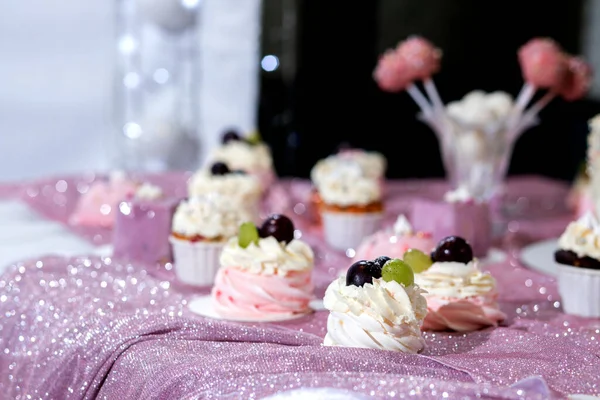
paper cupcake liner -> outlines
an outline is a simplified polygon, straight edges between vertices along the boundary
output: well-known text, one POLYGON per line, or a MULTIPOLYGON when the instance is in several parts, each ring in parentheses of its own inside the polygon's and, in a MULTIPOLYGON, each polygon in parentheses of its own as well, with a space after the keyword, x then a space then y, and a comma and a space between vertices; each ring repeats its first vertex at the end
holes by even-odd
POLYGON ((325 239, 330 246, 338 250, 346 251, 349 248, 356 249, 365 237, 375 233, 380 227, 383 216, 383 213, 352 213, 340 212, 322 211, 322 220, 325 239))
POLYGON ((174 267, 175 274, 180 281, 190 285, 199 286, 212 286, 217 272, 220 266, 219 259, 225 243, 209 242, 191 242, 170 236, 170 241, 173 247, 174 267))
POLYGON ((585 317, 600 317, 600 270, 594 270, 583 268, 564 265, 560 265, 558 271, 558 288, 562 301, 563 310, 565 313, 585 317))

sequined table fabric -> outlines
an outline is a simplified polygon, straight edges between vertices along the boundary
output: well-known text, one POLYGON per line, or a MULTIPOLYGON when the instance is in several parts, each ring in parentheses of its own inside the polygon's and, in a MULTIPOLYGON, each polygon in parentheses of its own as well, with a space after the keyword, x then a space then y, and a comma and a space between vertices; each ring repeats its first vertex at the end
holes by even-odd
MULTIPOLYGON (((512 196, 510 184, 500 217, 509 231, 497 240, 509 252, 507 261, 486 266, 498 280, 502 308, 509 317, 501 327, 466 334, 426 333, 427 349, 418 356, 384 351, 322 347, 327 315, 323 310, 290 322, 253 324, 210 320, 190 313, 186 305, 196 293, 174 281, 168 269, 161 271, 108 258, 86 257, 68 258, 48 256, 42 259, 25 261, 10 267, 0 278, 0 393, 6 398, 97 399, 136 399, 263 398, 285 390, 314 387, 346 389, 373 398, 425 398, 544 399, 563 398, 572 393, 600 394, 600 320, 563 315, 554 279, 523 267, 518 261, 518 248, 528 241, 558 235, 570 217, 562 205, 567 187, 528 177, 531 181, 512 196), (526 212, 531 206, 539 212, 526 212)), ((304 237, 315 247, 317 292, 321 296, 326 285, 349 264, 347 255, 334 252, 321 243, 319 231, 303 219, 304 211, 299 200, 306 189, 306 182, 290 181, 286 189, 272 194, 270 209, 280 207, 295 213, 304 237)), ((440 182, 394 182, 387 197, 393 214, 410 206, 411 197, 444 189, 440 182)))

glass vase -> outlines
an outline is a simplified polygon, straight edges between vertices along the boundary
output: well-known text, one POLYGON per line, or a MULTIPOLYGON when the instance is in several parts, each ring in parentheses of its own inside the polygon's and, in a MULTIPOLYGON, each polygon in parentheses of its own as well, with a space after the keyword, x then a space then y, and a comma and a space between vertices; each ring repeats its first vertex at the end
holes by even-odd
POLYGON ((117 0, 116 15, 116 55, 113 95, 113 119, 114 125, 110 149, 111 164, 113 168, 128 171, 153 172, 194 169, 198 166, 199 146, 197 127, 197 28, 198 0, 117 0))

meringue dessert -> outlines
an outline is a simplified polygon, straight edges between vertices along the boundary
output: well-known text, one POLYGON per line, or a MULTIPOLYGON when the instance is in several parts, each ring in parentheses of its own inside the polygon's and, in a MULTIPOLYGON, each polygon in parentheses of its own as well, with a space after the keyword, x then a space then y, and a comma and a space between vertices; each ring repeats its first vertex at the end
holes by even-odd
POLYGON ((303 241, 294 238, 294 223, 283 214, 274 214, 265 219, 259 229, 251 222, 244 223, 240 227, 238 236, 229 240, 220 255, 220 265, 211 294, 215 311, 223 318, 237 320, 268 321, 289 319, 311 312, 309 304, 314 298, 312 275, 314 264, 314 255, 312 249, 303 241))
POLYGON ((428 312, 423 325, 423 330, 450 330, 462 332, 474 331, 482 328, 496 326, 507 317, 499 310, 497 300, 498 294, 495 280, 489 273, 481 271, 478 267, 478 260, 474 258, 472 248, 466 240, 457 236, 450 236, 441 240, 429 256, 416 250, 411 252, 412 260, 405 260, 415 271, 415 282, 425 291, 424 296, 427 301, 428 312))
POLYGON ((324 299, 324 307, 330 311, 327 323, 327 332, 323 345, 367 348, 397 351, 416 354, 425 348, 425 342, 421 332, 423 321, 427 313, 427 304, 422 291, 414 282, 414 273, 410 266, 402 260, 382 256, 371 261, 363 260, 354 263, 348 270, 346 274, 333 281, 327 288, 324 299))
POLYGON ((365 238, 357 250, 354 258, 355 260, 372 259, 379 255, 384 254, 392 258, 402 258, 408 249, 417 249, 429 253, 435 246, 435 242, 432 238, 432 234, 428 232, 414 232, 410 223, 402 213, 398 217, 392 228, 384 229, 372 235, 365 238))

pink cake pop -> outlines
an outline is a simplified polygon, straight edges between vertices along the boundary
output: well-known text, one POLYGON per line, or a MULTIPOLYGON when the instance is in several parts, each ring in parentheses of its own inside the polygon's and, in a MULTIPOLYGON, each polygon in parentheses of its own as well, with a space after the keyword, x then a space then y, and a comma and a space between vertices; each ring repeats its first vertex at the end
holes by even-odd
POLYGON ((584 96, 589 89, 593 75, 593 71, 590 65, 586 61, 579 57, 572 56, 568 58, 567 65, 568 63, 568 70, 566 78, 562 86, 559 91, 559 93, 565 100, 570 101, 578 100, 584 96))
POLYGON ((396 49, 397 54, 400 58, 404 59, 409 69, 411 80, 421 79, 422 80, 430 78, 434 74, 438 72, 440 68, 441 54, 441 50, 437 48, 429 41, 419 36, 412 36, 404 41, 399 43, 396 49))
POLYGON ((373 75, 375 80, 380 88, 385 91, 392 92, 399 92, 405 89, 409 85, 412 80, 408 66, 404 60, 398 56, 398 53, 394 50, 387 50, 379 59, 379 60, 373 75))
POLYGON ((537 88, 557 89, 561 86, 566 76, 568 70, 567 59, 559 45, 554 40, 547 38, 534 38, 521 47, 518 52, 518 57, 522 71, 524 80, 537 88))

